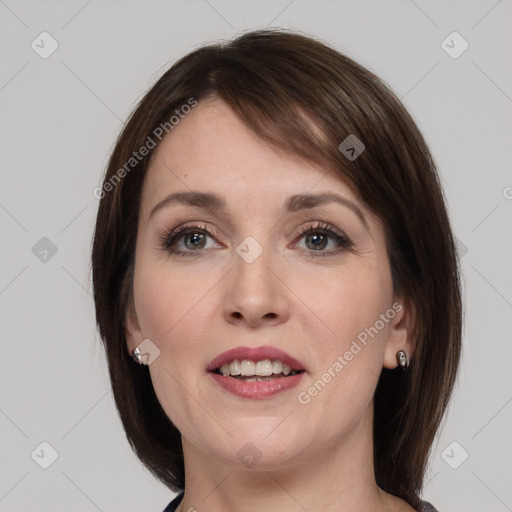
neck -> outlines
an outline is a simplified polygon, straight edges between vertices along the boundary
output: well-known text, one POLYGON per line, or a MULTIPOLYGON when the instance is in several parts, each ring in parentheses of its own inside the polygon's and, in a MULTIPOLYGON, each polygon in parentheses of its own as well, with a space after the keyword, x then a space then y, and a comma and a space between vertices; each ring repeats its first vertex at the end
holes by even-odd
POLYGON ((301 455, 286 463, 286 467, 282 466, 259 471, 257 464, 250 469, 227 463, 198 450, 183 437, 186 491, 179 511, 207 510, 211 512, 258 512, 262 510, 270 512, 287 512, 303 510, 321 510, 325 512, 345 510, 360 512, 371 510, 390 510, 397 499, 383 492, 376 484, 373 465, 373 415, 370 409, 350 435, 322 445, 307 455, 301 455))

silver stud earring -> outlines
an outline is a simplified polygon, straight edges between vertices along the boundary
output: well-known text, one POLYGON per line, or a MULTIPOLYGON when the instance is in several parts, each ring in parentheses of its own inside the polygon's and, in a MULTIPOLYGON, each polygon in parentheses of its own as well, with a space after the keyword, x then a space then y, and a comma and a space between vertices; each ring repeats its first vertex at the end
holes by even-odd
POLYGON ((408 368, 409 364, 409 359, 406 352, 403 350, 399 350, 396 355, 397 362, 400 367, 405 371, 408 368))
POLYGON ((134 361, 140 365, 149 366, 147 362, 143 362, 142 353, 142 351, 137 347, 132 351, 131 355, 134 361))

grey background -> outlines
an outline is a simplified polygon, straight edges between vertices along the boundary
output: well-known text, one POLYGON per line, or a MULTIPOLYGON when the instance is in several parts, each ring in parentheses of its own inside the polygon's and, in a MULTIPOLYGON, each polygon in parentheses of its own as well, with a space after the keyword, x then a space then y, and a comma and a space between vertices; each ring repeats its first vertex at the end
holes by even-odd
MULTIPOLYGON (((442 511, 512 511, 512 414, 511 273, 512 176, 510 172, 512 131, 512 0, 450 1, 243 1, 213 0, 128 2, 114 1, 43 1, 0 0, 0 75, 1 155, 0 220, 2 235, 0 258, 1 369, 0 374, 0 511, 160 511, 173 494, 149 475, 130 450, 115 410, 102 349, 95 328, 89 270, 90 242, 98 203, 92 192, 98 185, 117 134, 140 96, 176 59, 207 41, 229 37, 246 29, 278 26, 304 31, 336 46, 386 80, 412 113, 431 148, 440 171, 455 233, 460 241, 467 311, 463 358, 457 389, 443 429, 433 449, 424 496, 442 511), (440 44, 455 30, 470 44, 458 58, 451 58, 440 44), (32 41, 48 49, 50 40, 40 41, 45 30, 58 42, 58 49, 45 60, 31 48, 32 41), (52 460, 44 440, 58 452, 58 458, 45 470, 39 466, 52 460)), ((446 43, 460 50, 461 40, 446 43)))

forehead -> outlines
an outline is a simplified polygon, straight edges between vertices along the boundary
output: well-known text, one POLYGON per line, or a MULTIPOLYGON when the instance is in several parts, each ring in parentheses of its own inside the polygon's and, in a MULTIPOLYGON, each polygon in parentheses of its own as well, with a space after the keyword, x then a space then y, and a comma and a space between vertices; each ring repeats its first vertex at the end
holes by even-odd
POLYGON ((327 189, 335 188, 347 196, 353 197, 348 186, 341 181, 340 177, 313 163, 273 147, 255 135, 224 102, 217 99, 208 99, 202 101, 173 128, 156 150, 153 156, 144 181, 143 202, 153 202, 166 193, 200 188, 235 193, 243 193, 250 190, 268 195, 278 191, 287 194, 308 192, 318 184, 327 189))

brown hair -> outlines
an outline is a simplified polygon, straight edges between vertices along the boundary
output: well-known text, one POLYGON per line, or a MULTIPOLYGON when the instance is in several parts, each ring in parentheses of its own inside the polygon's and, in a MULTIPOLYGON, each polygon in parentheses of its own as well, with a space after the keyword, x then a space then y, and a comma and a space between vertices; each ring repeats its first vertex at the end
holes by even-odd
POLYGON ((382 80, 343 54, 318 41, 296 33, 275 30, 250 32, 228 42, 201 47, 176 62, 143 97, 119 136, 105 174, 92 247, 92 272, 97 325, 106 350, 114 397, 128 440, 139 458, 153 474, 175 492, 184 489, 184 465, 180 433, 165 414, 156 397, 147 368, 136 366, 128 355, 124 327, 125 314, 131 300, 138 215, 142 186, 152 152, 126 167, 126 163, 182 105, 214 96, 226 102, 254 133, 272 145, 312 161, 337 173, 384 223, 394 292, 402 294, 414 305, 416 350, 407 373, 383 369, 375 393, 374 424, 374 465, 377 485, 417 508, 430 449, 448 403, 456 377, 461 348, 462 310, 459 271, 456 247, 435 165, 423 138, 410 115, 382 80), (338 147, 350 135, 354 135, 366 145, 362 154, 351 162, 338 147))

